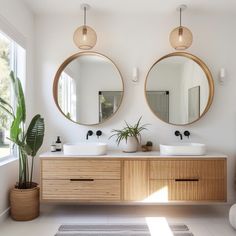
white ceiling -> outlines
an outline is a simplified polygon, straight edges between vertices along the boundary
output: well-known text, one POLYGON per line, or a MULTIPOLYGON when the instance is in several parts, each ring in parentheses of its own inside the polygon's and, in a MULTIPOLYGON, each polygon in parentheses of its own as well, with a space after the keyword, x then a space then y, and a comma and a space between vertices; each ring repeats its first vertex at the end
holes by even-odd
POLYGON ((225 12, 236 12, 236 0, 122 0, 59 0, 23 0, 33 11, 36 14, 75 14, 79 12, 81 3, 87 3, 91 5, 93 11, 101 13, 119 13, 126 12, 135 13, 133 12, 142 13, 164 13, 171 12, 175 11, 176 7, 181 4, 187 4, 189 9, 194 11, 225 12))

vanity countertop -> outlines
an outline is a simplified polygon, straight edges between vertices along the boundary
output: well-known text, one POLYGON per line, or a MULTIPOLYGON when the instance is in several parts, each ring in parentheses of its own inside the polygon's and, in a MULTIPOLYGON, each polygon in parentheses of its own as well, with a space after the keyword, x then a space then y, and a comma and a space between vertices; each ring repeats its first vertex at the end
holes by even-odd
POLYGON ((92 155, 66 155, 65 156, 63 152, 47 152, 40 154, 40 158, 91 158, 95 159, 96 158, 100 159, 105 158, 122 158, 120 159, 127 158, 148 158, 146 159, 153 158, 207 158, 227 158, 226 154, 210 152, 205 155, 201 156, 182 156, 184 155, 178 156, 171 156, 161 155, 159 151, 141 152, 129 153, 125 153, 119 150, 108 150, 106 155, 102 155, 98 156, 92 155))

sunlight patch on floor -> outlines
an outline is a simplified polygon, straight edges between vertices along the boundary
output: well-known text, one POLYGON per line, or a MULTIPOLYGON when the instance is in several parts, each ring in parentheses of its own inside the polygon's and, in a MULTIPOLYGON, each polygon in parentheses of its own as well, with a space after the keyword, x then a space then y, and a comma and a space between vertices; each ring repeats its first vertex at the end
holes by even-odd
POLYGON ((173 236, 173 234, 171 230, 165 217, 146 217, 146 222, 149 228, 151 236, 173 236))

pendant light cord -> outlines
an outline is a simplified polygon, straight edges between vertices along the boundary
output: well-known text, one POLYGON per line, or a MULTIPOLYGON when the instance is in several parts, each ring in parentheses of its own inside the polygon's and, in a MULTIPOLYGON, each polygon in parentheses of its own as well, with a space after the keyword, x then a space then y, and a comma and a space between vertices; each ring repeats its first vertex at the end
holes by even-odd
POLYGON ((180 6, 180 28, 182 25, 182 8, 180 6))
POLYGON ((84 26, 86 26, 86 7, 84 7, 84 26))

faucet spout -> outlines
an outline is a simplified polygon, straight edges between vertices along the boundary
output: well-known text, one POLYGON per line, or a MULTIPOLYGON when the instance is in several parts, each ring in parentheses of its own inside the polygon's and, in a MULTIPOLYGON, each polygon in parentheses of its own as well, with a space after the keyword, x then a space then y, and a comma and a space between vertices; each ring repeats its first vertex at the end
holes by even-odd
POLYGON ((182 141, 183 137, 181 132, 177 130, 176 132, 175 130, 175 136, 179 136, 182 141))
POLYGON ((87 141, 90 135, 91 137, 93 135, 93 131, 91 130, 90 129, 87 133, 86 137, 87 141))

